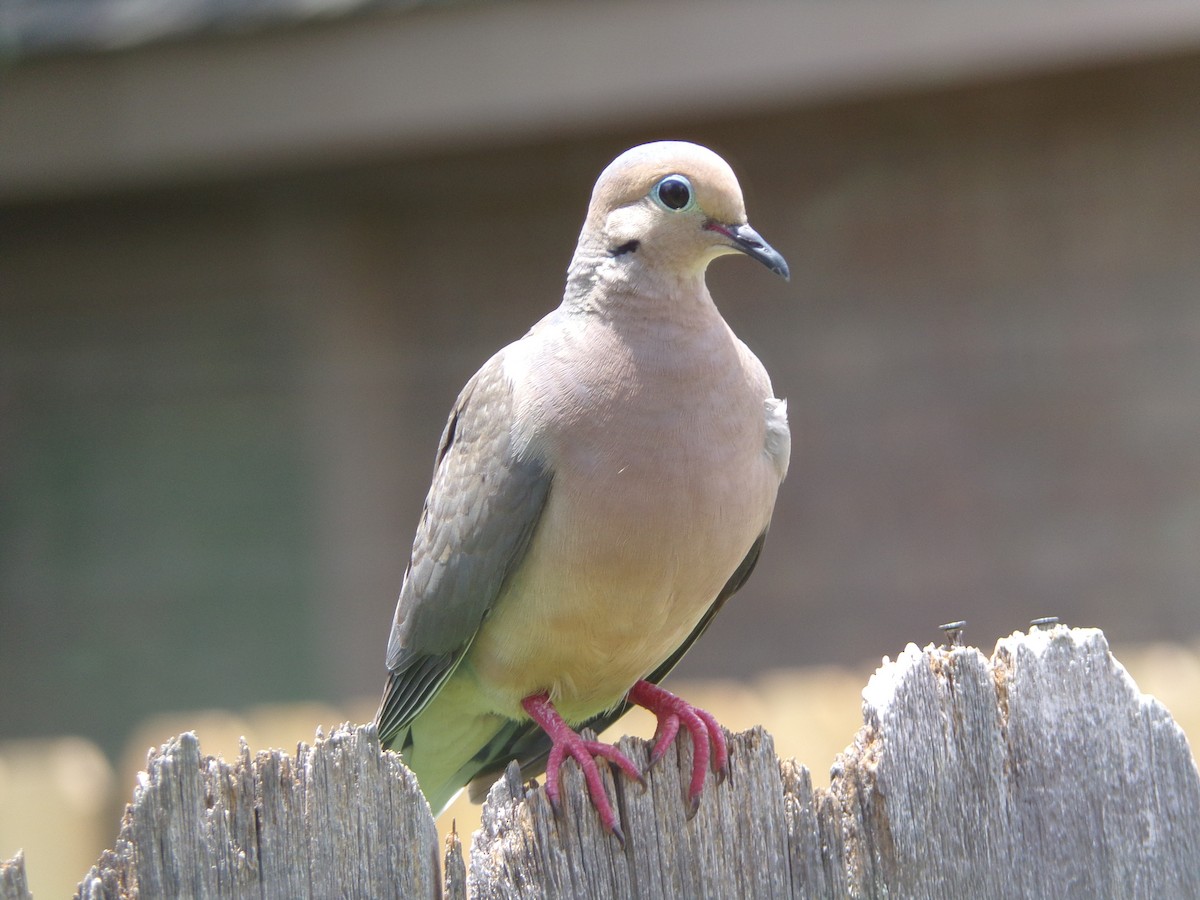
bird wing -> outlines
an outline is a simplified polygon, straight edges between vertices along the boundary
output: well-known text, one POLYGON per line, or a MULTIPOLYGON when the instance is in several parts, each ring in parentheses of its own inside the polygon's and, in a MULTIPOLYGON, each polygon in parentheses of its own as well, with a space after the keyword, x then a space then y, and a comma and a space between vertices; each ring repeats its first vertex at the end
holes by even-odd
MULTIPOLYGON (((485 797, 496 777, 513 758, 518 761, 524 778, 534 777, 544 770, 551 747, 550 738, 532 721, 508 723, 471 761, 472 772, 464 771, 464 781, 470 780, 469 794, 472 801, 479 802, 485 797)), ((656 685, 673 670, 693 644, 707 629, 726 601, 744 585, 757 564, 766 536, 765 530, 755 541, 744 558, 690 634, 671 656, 644 678, 656 685)), ((615 707, 588 720, 580 727, 589 728, 598 734, 615 722, 629 710, 631 704, 624 700, 615 707)))
POLYGON ((507 579, 523 558, 548 496, 552 475, 544 461, 514 444, 513 388, 503 370, 503 351, 492 358, 467 384, 455 403, 439 445, 432 484, 423 509, 397 605, 387 651, 388 680, 377 717, 380 741, 386 748, 439 691, 463 657, 507 579))

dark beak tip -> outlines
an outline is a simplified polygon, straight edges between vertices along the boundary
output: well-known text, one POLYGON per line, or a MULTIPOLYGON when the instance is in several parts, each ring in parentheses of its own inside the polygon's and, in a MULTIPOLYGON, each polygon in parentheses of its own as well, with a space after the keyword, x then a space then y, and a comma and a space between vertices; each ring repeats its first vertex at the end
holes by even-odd
POLYGON ((790 281, 790 269, 785 259, 772 247, 751 227, 747 223, 725 231, 732 239, 736 247, 747 255, 763 264, 774 273, 780 276, 786 281, 790 281))

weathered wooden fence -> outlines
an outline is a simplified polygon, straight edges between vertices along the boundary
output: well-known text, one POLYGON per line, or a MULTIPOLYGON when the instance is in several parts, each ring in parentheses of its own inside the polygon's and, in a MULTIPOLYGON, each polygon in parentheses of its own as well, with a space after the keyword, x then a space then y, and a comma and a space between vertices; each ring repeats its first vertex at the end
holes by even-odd
MULTIPOLYGON (((1056 627, 1002 639, 990 660, 974 647, 909 649, 876 672, 864 692, 864 726, 835 764, 829 790, 814 789, 805 767, 776 759, 770 737, 760 728, 732 737, 730 779, 707 787, 697 816, 688 821, 682 795, 691 752, 685 746, 650 772, 645 790, 622 780, 613 784, 628 841, 623 849, 601 829, 573 766, 563 784, 564 808, 556 818, 541 789, 529 789, 512 770, 492 788, 467 866, 457 836, 448 839, 443 884, 434 822, 412 779, 394 754, 381 752, 371 728, 343 728, 292 756, 244 751, 233 764, 201 755, 195 737, 186 734, 153 753, 114 844, 83 879, 78 894, 90 900, 123 897, 269 898, 396 897, 515 898, 893 897, 1200 898, 1200 777, 1182 732, 1159 702, 1139 692, 1098 631, 1056 627)), ((0 900, 28 897, 21 857, 0 866, 0 900)), ((636 762, 648 761, 648 744, 627 738, 622 745, 636 762)))

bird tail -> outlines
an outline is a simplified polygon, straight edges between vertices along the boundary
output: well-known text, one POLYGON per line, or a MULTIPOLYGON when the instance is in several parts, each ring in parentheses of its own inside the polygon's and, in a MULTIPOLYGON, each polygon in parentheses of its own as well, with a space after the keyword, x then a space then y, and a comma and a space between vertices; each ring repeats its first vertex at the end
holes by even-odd
MULTIPOLYGON (((439 695, 416 717, 383 741, 383 747, 400 752, 405 763, 415 775, 435 816, 440 815, 467 784, 481 778, 490 780, 487 787, 512 759, 521 757, 531 737, 535 739, 544 735, 532 721, 519 722, 491 713, 475 711, 455 702, 452 693, 439 695)), ((472 800, 482 800, 472 790, 472 800)))

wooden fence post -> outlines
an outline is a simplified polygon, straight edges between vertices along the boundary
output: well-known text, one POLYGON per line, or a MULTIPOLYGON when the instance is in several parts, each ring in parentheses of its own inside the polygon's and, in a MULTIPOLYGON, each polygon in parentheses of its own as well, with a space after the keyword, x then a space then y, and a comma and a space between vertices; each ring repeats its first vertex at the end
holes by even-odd
POLYGON ((310 745, 301 744, 294 759, 277 750, 251 756, 244 744, 240 758, 233 765, 214 757, 201 757, 196 736, 186 733, 150 755, 148 767, 125 814, 114 850, 106 851, 80 884, 82 900, 114 900, 136 894, 143 898, 233 898, 436 897, 440 889, 437 838, 431 813, 415 782, 396 754, 381 752, 372 726, 344 727, 310 745))
MULTIPOLYGON (((695 818, 687 820, 683 792, 691 751, 684 740, 648 775, 646 788, 610 778, 627 838, 625 849, 601 829, 573 765, 565 771, 562 813, 556 817, 541 789, 523 786, 514 767, 492 788, 466 869, 457 835, 447 841, 445 892, 452 898, 593 898, 894 897, 1151 898, 1200 897, 1200 778, 1183 733, 1157 701, 1140 693, 1097 630, 1056 627, 1002 639, 990 660, 975 648, 907 648, 895 662, 885 661, 863 692, 864 726, 835 764, 830 789, 814 789, 805 767, 776 759, 770 737, 759 728, 732 737, 730 779, 707 787, 695 818)), ((433 821, 414 781, 395 754, 381 752, 371 727, 340 729, 295 754, 243 752, 233 764, 200 755, 194 736, 184 734, 153 754, 116 840, 79 886, 83 899, 184 896, 202 898, 436 897, 442 894, 433 821)), ((20 856, 0 868, 0 900, 28 900, 20 856)), ((625 738, 621 745, 635 762, 648 763, 647 742, 625 738)))

